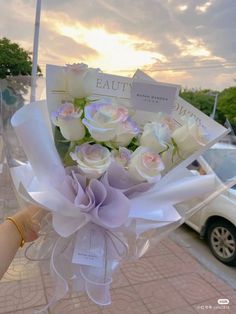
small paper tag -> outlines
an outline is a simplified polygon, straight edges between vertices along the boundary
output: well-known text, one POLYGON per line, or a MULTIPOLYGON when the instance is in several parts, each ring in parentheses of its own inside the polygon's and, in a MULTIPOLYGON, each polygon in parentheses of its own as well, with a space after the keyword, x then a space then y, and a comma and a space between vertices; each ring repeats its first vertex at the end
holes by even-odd
POLYGON ((87 231, 85 228, 83 234, 82 232, 78 232, 76 239, 74 251, 72 261, 72 263, 85 265, 97 267, 101 267, 103 266, 104 256, 104 236, 100 230, 94 227, 87 227, 87 231))
POLYGON ((131 91, 131 103, 135 110, 136 109, 143 110, 151 112, 164 112, 168 114, 172 113, 174 109, 176 99, 178 95, 179 89, 180 87, 177 85, 158 83, 153 83, 146 81, 133 81, 131 91))

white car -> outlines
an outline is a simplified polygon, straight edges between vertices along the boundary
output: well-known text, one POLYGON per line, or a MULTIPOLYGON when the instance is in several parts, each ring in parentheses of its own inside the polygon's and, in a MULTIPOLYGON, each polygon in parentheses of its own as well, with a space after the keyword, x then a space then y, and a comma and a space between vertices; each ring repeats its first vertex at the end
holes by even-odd
MULTIPOLYGON (((185 222, 187 224, 199 233, 201 238, 205 238, 212 252, 216 258, 225 264, 231 266, 236 266, 236 184, 233 187, 223 192, 205 206, 185 222)), ((217 178, 225 182, 228 179, 236 176, 236 146, 223 144, 216 144, 209 150, 203 154, 203 158, 199 158, 198 161, 200 168, 197 173, 198 175, 202 175, 212 173, 216 174, 217 178), (221 164, 219 167, 219 160, 221 160, 221 164)), ((191 170, 192 172, 196 172, 196 170, 191 170)))

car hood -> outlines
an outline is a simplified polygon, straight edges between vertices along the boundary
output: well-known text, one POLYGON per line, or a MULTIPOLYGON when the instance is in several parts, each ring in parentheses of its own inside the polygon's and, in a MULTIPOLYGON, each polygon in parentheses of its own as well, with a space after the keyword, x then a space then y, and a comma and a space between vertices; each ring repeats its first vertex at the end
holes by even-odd
POLYGON ((226 197, 230 199, 235 205, 236 207, 236 190, 231 188, 232 189, 230 189, 226 191, 228 192, 224 193, 226 197))

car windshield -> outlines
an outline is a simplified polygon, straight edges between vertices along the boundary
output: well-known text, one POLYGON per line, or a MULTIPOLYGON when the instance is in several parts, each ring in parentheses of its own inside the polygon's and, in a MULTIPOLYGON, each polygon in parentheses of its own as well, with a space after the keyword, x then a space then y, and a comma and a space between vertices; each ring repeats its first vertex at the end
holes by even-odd
MULTIPOLYGON (((235 176, 236 176, 236 145, 235 147, 225 148, 224 147, 220 148, 214 148, 214 146, 210 149, 203 153, 203 155, 202 155, 207 162, 217 175, 223 182, 225 182, 235 176)), ((231 188, 236 189, 236 185, 235 185, 231 188)))

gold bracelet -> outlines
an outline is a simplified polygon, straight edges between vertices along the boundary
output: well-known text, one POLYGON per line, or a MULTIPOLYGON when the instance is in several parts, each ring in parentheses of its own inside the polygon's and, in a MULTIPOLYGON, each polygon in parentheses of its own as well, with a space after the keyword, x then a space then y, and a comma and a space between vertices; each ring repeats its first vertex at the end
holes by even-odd
POLYGON ((21 228, 17 222, 13 217, 7 217, 6 220, 8 220, 12 222, 15 226, 20 234, 21 238, 21 240, 20 247, 24 247, 22 246, 26 243, 25 242, 22 229, 21 228))

